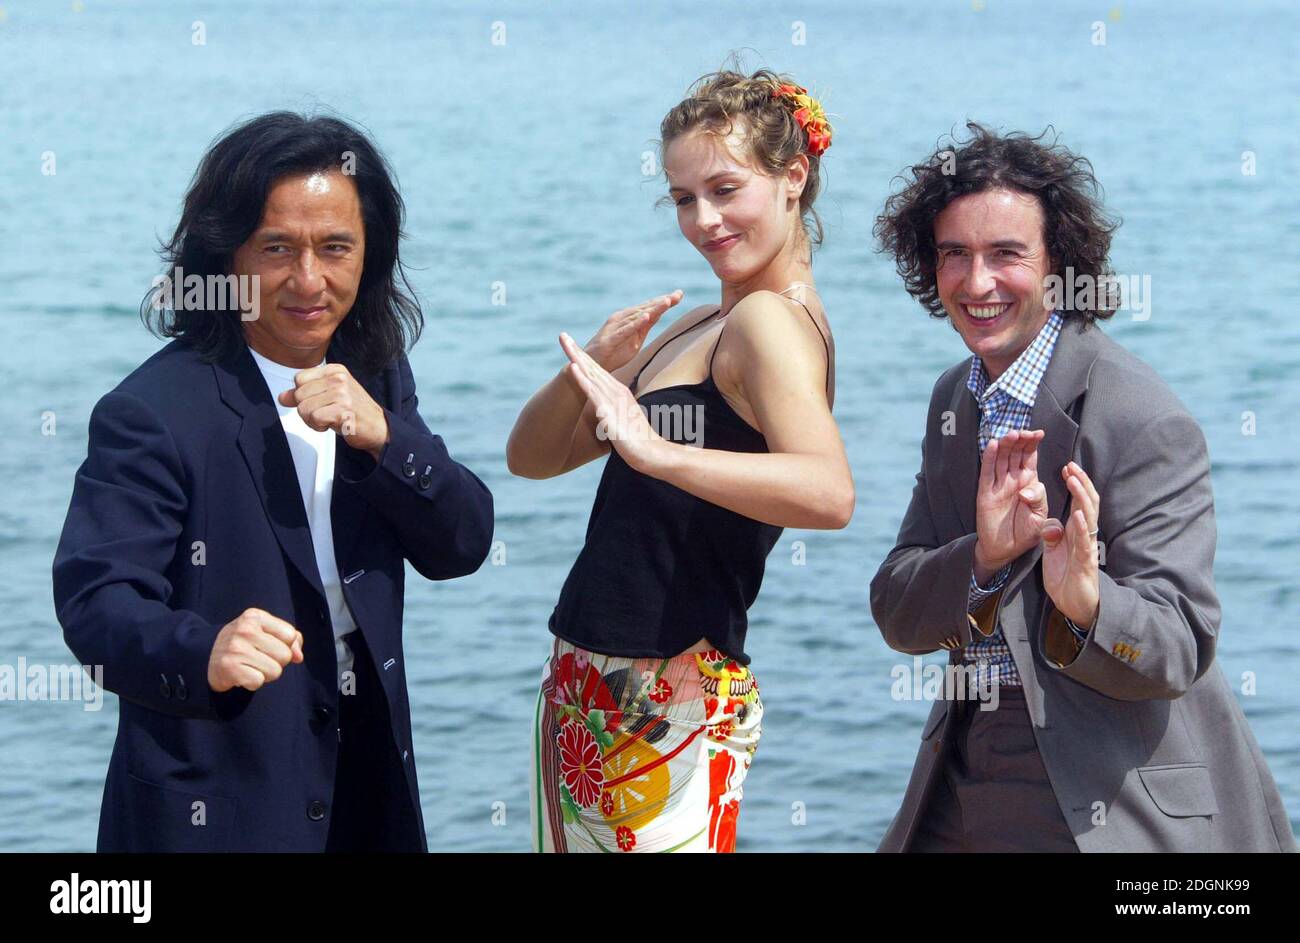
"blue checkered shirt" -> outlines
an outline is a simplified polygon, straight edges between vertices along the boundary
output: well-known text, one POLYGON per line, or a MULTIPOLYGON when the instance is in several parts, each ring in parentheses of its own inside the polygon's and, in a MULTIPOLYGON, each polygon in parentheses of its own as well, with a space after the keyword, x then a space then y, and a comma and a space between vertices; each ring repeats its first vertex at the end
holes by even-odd
MULTIPOLYGON (((1035 339, 997 380, 990 384, 981 357, 972 356, 967 387, 976 400, 980 411, 979 446, 981 456, 990 441, 1014 431, 1028 429, 1037 393, 1064 322, 1059 312, 1053 312, 1035 339)), ((991 679, 1003 685, 1021 686, 1022 682, 999 622, 987 638, 975 632, 972 643, 964 649, 963 662, 977 666, 981 686, 991 679)), ((973 612, 1004 586, 1013 565, 1009 564, 999 571, 987 586, 979 587, 972 574, 967 611, 973 612)), ((1067 620, 1067 624, 1082 642, 1088 633, 1067 620)))

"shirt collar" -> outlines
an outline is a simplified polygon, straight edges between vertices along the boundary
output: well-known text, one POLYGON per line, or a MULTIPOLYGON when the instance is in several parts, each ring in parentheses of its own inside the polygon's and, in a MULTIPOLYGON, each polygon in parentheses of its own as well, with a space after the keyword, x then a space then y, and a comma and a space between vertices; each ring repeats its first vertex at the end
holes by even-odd
POLYGON ((972 356, 966 387, 982 405, 999 390, 1030 407, 1034 405, 1037 392, 1064 321, 1058 311, 1054 311, 1036 337, 1007 370, 1002 373, 994 383, 989 383, 982 359, 977 355, 972 356))

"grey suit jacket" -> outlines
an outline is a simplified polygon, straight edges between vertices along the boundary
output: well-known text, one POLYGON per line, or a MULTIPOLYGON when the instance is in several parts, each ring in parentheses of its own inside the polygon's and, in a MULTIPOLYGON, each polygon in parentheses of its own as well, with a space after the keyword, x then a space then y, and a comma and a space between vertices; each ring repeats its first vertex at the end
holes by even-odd
MULTIPOLYGON (((976 539, 974 514, 978 467, 978 406, 965 385, 969 358, 945 372, 935 385, 929 408, 921 468, 896 544, 870 585, 872 614, 890 648, 913 655, 949 648, 955 665, 975 632, 991 632, 998 617, 1021 677, 1037 744, 1065 820, 1082 851, 1292 851, 1297 847, 1279 792, 1228 682, 1214 659, 1220 616, 1212 575, 1216 535, 1206 442, 1192 416, 1155 372, 1101 332, 1067 319, 1036 397, 1030 428, 1045 430, 1037 465, 1053 517, 1063 521, 1070 510, 1060 469, 1072 459, 1091 477, 1100 495, 1099 537, 1104 551, 1098 622, 1080 646, 1043 590, 1038 549, 1019 558, 1001 595, 977 620, 967 616, 967 601, 976 539)), ((946 700, 936 700, 922 732, 920 748, 901 808, 877 850, 905 851, 940 768, 940 750, 952 723, 946 700)), ((1007 828, 1016 828, 1014 809, 1007 809, 1007 828)))

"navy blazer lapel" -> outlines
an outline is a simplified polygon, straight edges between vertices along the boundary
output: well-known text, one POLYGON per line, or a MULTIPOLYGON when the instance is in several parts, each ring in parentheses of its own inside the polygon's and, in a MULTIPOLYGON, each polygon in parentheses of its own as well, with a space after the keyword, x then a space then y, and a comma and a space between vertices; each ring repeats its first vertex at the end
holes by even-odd
MULTIPOLYGON (((368 511, 367 501, 344 478, 345 473, 354 478, 367 473, 373 465, 371 458, 354 452, 341 435, 336 442, 335 469, 331 502, 331 526, 334 543, 336 563, 340 571, 340 578, 344 577, 351 567, 353 557, 352 550, 358 539, 368 511)), ((336 334, 330 345, 326 357, 328 363, 341 362, 381 407, 387 407, 381 377, 364 372, 352 357, 344 354, 339 348, 336 334)))
MULTIPOLYGON (((322 599, 326 599, 315 559, 315 551, 289 446, 273 396, 245 343, 230 358, 212 364, 222 400, 243 419, 237 439, 269 521, 284 552, 322 599)), ((345 484, 340 473, 346 467, 345 445, 341 439, 336 448, 334 485, 331 501, 331 518, 336 560, 350 559, 350 549, 363 521, 364 500, 345 484)), ((382 406, 378 378, 360 372, 352 359, 341 354, 333 340, 326 355, 327 362, 341 362, 382 406)))
POLYGON ((237 440, 271 525, 284 552, 323 600, 325 595, 316 564, 314 548, 290 449, 271 393, 246 344, 241 344, 233 356, 213 364, 222 400, 243 419, 237 440))

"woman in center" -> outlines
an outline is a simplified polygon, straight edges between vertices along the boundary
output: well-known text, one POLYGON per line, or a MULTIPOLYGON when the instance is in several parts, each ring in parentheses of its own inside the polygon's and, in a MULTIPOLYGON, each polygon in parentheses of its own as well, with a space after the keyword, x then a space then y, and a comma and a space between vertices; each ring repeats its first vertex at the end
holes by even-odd
POLYGON ((537 702, 530 781, 533 846, 539 851, 733 851, 743 781, 759 739, 763 706, 744 646, 748 609, 759 591, 766 558, 785 527, 839 529, 849 523, 855 500, 853 481, 832 411, 835 346, 813 282, 810 249, 821 240, 821 225, 812 208, 831 131, 819 104, 791 80, 764 69, 748 76, 728 69, 700 79, 661 122, 660 159, 682 235, 703 255, 720 282, 720 302, 687 311, 647 346, 647 333, 681 298, 680 290, 613 314, 584 348, 560 334, 568 365, 529 400, 512 430, 506 456, 512 474, 548 479, 608 454, 580 554, 563 587, 549 626, 554 639, 537 702))

